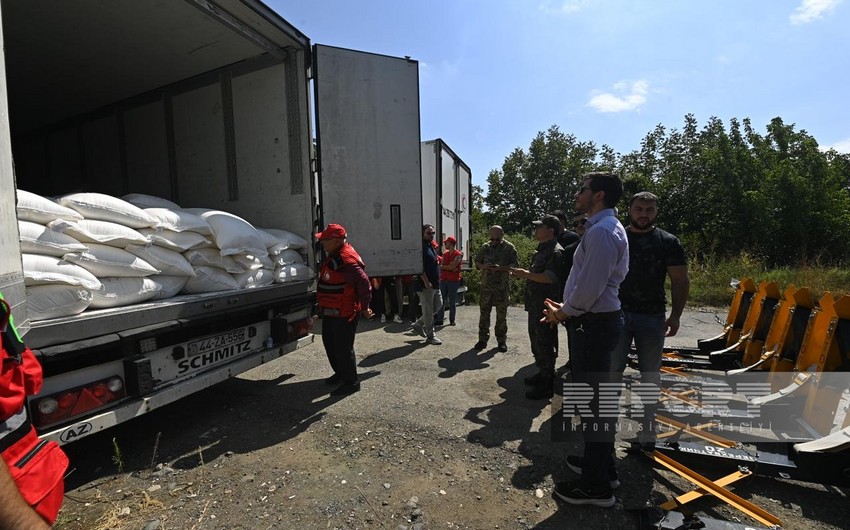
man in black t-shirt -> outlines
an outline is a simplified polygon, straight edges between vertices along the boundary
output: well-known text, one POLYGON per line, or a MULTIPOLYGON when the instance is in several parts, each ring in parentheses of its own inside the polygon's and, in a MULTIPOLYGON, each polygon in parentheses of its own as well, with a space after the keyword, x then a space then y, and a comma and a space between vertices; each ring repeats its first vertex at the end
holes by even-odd
POLYGON ((655 438, 654 416, 657 404, 662 354, 665 336, 672 336, 677 333, 681 316, 689 292, 689 282, 685 252, 678 238, 654 225, 658 212, 658 197, 648 192, 639 192, 631 198, 629 206, 630 225, 626 228, 629 245, 629 272, 620 286, 619 295, 625 318, 625 332, 619 345, 617 358, 621 372, 624 368, 633 340, 637 353, 642 386, 646 390, 641 392, 644 407, 638 441, 642 443, 653 443, 655 438), (665 280, 668 275, 671 281, 671 314, 666 316, 666 301, 665 280))

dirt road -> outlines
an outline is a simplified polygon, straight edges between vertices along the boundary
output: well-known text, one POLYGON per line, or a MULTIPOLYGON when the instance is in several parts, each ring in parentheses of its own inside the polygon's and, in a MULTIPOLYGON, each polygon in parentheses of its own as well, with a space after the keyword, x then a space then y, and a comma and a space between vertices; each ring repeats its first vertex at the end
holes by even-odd
MULTIPOLYGON (((618 452, 622 483, 614 509, 568 507, 551 499, 553 481, 574 478, 564 463, 564 456, 580 452, 579 442, 551 443, 549 433, 552 411, 548 402, 526 400, 522 378, 533 371, 522 309, 509 310, 509 352, 499 353, 494 349, 475 352, 478 307, 461 307, 456 326, 441 330, 442 346, 429 346, 405 324, 362 322, 356 343, 363 384, 361 392, 347 397, 332 397, 322 380, 330 374, 319 336, 314 344, 162 410, 67 446, 74 469, 67 482, 69 489, 57 529, 260 529, 369 528, 422 530, 439 528, 488 529, 638 528, 636 516, 629 510, 691 488, 674 474, 653 467, 646 457, 626 455, 620 442, 618 452)), ((734 491, 781 518, 784 528, 846 529, 848 510, 847 490, 755 477, 740 483, 734 491)), ((725 315, 707 311, 688 311, 680 335, 668 344, 693 347, 695 340, 719 334, 725 315)), ((693 508, 716 518, 753 523, 747 516, 719 502, 703 498, 693 508)))

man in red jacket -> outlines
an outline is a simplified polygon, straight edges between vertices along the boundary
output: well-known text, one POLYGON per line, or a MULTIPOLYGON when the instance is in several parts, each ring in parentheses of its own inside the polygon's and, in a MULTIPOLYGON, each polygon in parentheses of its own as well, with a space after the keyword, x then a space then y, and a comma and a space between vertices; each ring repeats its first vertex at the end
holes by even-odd
POLYGON ((25 397, 38 393, 42 384, 42 369, 32 351, 23 344, 13 325, 10 307, 0 293, 0 359, 2 363, 0 370, 0 448, 3 458, 0 464, 0 529, 34 529, 49 528, 56 518, 64 496, 63 474, 68 465, 68 458, 55 442, 39 440, 28 416, 25 397))
POLYGON ((336 395, 347 395, 359 391, 360 387, 356 367, 356 358, 354 348, 354 339, 359 317, 371 318, 372 312, 369 306, 371 299, 371 286, 361 257, 346 240, 347 234, 345 229, 342 225, 331 223, 321 232, 314 235, 322 245, 326 257, 322 264, 317 289, 317 298, 320 316, 323 320, 322 327, 322 341, 334 374, 325 380, 327 384, 342 384, 330 393, 336 395))

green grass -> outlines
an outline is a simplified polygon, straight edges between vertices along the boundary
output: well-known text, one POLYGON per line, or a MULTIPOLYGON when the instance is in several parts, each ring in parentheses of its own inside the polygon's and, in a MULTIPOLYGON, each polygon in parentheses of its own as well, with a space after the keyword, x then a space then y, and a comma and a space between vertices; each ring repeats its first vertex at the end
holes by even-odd
POLYGON ((794 267, 769 268, 762 263, 744 255, 733 259, 725 259, 709 258, 701 260, 692 259, 689 264, 690 290, 688 306, 728 306, 731 302, 734 291, 730 285, 731 279, 751 278, 758 284, 763 281, 776 281, 782 291, 792 285, 798 288, 808 287, 816 300, 828 291, 836 298, 850 291, 850 269, 846 268, 815 265, 794 267))

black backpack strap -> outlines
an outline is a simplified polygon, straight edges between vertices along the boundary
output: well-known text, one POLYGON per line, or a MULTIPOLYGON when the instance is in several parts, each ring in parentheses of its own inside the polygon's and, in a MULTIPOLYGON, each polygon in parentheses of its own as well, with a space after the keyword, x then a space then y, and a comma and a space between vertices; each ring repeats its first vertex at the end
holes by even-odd
POLYGON ((26 348, 24 344, 19 338, 10 322, 11 318, 11 309, 9 305, 4 299, 0 298, 0 339, 2 339, 2 347, 9 357, 21 362, 21 357, 26 348))

